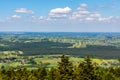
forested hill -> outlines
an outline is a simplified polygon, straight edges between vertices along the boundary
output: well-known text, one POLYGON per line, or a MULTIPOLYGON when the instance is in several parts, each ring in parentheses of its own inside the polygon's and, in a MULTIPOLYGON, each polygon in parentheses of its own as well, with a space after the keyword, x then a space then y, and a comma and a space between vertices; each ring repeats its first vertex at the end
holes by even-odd
POLYGON ((100 33, 90 32, 92 33, 85 32, 81 33, 77 32, 74 33, 74 32, 38 32, 0 32, 0 53, 3 54, 5 50, 6 51, 11 52, 11 51, 22 52, 24 56, 27 55, 32 55, 49 54, 67 54, 79 56, 83 57, 87 55, 88 55, 101 58, 119 58, 120 46, 120 33, 100 33))

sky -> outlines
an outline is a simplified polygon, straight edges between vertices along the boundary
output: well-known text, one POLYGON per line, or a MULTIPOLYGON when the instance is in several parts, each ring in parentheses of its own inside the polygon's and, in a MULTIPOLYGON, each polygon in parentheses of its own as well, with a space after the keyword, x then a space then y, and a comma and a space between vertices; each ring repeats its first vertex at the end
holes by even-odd
POLYGON ((0 31, 2 32, 7 31, 11 31, 30 32, 120 32, 120 8, 119 3, 120 5, 120 0, 0 0, 0 31))

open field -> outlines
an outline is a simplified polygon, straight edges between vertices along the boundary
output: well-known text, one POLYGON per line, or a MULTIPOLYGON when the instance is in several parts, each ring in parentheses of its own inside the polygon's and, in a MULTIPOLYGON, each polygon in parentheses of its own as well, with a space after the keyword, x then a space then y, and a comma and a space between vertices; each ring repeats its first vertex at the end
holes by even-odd
POLYGON ((10 67, 17 68, 23 67, 32 68, 37 68, 40 66, 50 67, 54 67, 57 66, 57 65, 60 60, 60 56, 63 54, 70 56, 70 61, 74 63, 74 65, 78 65, 83 59, 84 57, 89 55, 92 59, 93 57, 93 62, 95 62, 99 64, 100 66, 104 66, 108 65, 117 66, 119 65, 118 59, 120 58, 120 34, 118 33, 17 33, 11 32, 9 33, 0 33, 0 67, 4 67, 6 68, 10 67))

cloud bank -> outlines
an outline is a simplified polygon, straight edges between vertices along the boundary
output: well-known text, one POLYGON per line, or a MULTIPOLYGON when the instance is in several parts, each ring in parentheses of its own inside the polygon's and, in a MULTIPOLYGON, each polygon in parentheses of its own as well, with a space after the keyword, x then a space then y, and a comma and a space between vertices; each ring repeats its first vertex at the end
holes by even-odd
MULTIPOLYGON (((44 16, 40 15, 41 16, 36 16, 34 12, 35 11, 30 10, 26 8, 17 8, 15 11, 16 14, 12 15, 13 16, 9 17, 16 20, 21 18, 25 19, 23 21, 39 22, 43 21, 45 22, 46 20, 46 24, 48 22, 54 23, 58 21, 58 22, 60 21, 62 23, 68 22, 69 24, 69 22, 72 23, 76 22, 80 23, 85 22, 89 23, 94 22, 94 23, 97 22, 103 23, 108 22, 116 22, 120 20, 120 17, 112 16, 107 16, 103 17, 102 13, 96 11, 92 11, 88 9, 88 4, 84 3, 82 4, 80 4, 75 10, 71 10, 73 9, 67 6, 62 8, 61 7, 52 9, 50 10, 49 11, 48 15, 44 16), (29 16, 26 14, 30 14, 29 16), (24 16, 22 15, 23 13, 24 15, 24 16)), ((4 20, 0 20, 1 23, 4 20)), ((7 18, 6 21, 8 20, 7 18)))

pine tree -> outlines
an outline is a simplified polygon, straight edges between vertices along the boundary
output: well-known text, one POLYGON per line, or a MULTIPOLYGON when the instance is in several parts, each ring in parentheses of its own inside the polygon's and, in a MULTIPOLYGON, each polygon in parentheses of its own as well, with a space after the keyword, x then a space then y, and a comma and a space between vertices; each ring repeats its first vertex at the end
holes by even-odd
POLYGON ((61 58, 61 62, 59 62, 59 67, 58 67, 61 77, 60 79, 63 80, 67 80, 72 79, 73 75, 73 66, 71 62, 70 63, 69 58, 64 55, 62 55, 61 58))
POLYGON ((100 78, 99 74, 96 74, 97 68, 98 68, 95 64, 93 65, 92 61, 89 56, 87 56, 84 61, 85 62, 80 63, 78 67, 79 69, 79 73, 81 80, 101 80, 101 76, 100 78))
POLYGON ((47 74, 47 69, 46 71, 45 67, 42 67, 38 69, 36 73, 35 73, 37 78, 39 79, 37 80, 44 80, 46 78, 47 74))
POLYGON ((59 80, 59 78, 60 74, 59 74, 58 70, 59 69, 51 68, 48 74, 48 80, 59 80))

